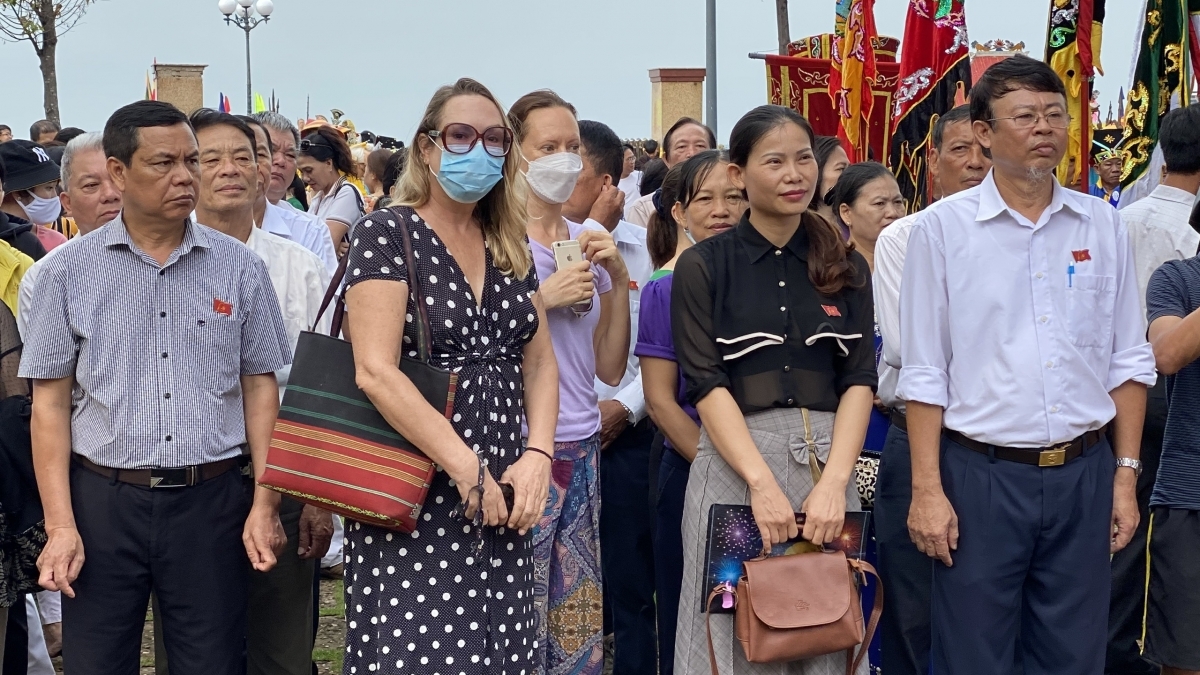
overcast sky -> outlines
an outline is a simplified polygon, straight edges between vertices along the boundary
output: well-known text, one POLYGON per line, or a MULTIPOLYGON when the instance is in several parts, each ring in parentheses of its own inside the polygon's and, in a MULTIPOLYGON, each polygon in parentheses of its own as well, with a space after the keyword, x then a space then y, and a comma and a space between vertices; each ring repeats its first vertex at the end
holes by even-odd
MULTIPOLYGON (((705 66, 704 0, 421 0, 276 0, 272 20, 251 33, 254 88, 268 98, 273 89, 291 119, 304 116, 306 97, 311 97, 312 115, 339 108, 362 129, 409 140, 433 90, 463 75, 481 80, 507 104, 533 89, 551 87, 578 107, 581 118, 605 121, 623 138, 645 138, 651 129, 649 68, 705 66)), ((57 63, 63 124, 98 130, 116 107, 143 97, 145 74, 153 62, 205 64, 205 102, 215 108, 220 91, 230 96, 235 113, 246 109, 244 33, 224 24, 215 0, 100 0, 60 43, 57 63)), ((764 62, 746 58, 749 52, 775 50, 776 34, 773 0, 718 0, 718 131, 723 143, 738 116, 766 100, 764 62)), ((1042 57, 1049 0, 967 0, 970 40, 1006 39, 1024 41, 1031 56, 1042 57)), ((42 117, 42 80, 34 50, 28 43, 0 43, 1 122, 11 125, 18 137, 25 137, 30 123, 42 117)), ((1103 114, 1127 81, 1140 24, 1138 0, 1109 1, 1102 60, 1108 75, 1099 81, 1103 114)), ((790 0, 790 19, 793 38, 832 30, 835 0, 790 0)), ((901 37, 908 4, 906 0, 875 0, 879 32, 901 37)))

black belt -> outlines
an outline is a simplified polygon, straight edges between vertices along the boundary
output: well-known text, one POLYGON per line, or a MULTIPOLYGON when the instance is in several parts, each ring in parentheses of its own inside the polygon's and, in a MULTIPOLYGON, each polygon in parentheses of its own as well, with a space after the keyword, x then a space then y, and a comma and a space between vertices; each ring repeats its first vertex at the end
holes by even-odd
POLYGON ((102 476, 127 484, 150 488, 178 488, 195 486, 218 477, 235 469, 239 469, 244 461, 242 456, 205 464, 172 468, 132 469, 117 469, 101 466, 78 454, 73 454, 72 458, 83 467, 102 476))
POLYGON ((1099 443, 1104 435, 1107 425, 1099 429, 1087 432, 1070 441, 1052 446, 1039 448, 1013 448, 991 445, 973 440, 954 430, 946 429, 944 433, 948 439, 973 451, 1007 461, 1045 467, 1060 466, 1082 455, 1085 449, 1099 443))
POLYGON ((892 424, 901 430, 907 433, 907 422, 905 413, 896 408, 892 408, 889 412, 889 418, 892 424))

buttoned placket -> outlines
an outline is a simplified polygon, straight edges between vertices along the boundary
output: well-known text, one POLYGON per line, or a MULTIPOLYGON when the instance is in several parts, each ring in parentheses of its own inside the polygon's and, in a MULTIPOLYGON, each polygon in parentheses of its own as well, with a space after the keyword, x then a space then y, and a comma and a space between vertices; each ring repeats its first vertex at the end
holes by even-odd
POLYGON ((153 295, 158 316, 153 318, 155 341, 154 357, 156 376, 158 410, 158 456, 150 459, 153 466, 164 466, 165 459, 170 455, 176 432, 176 399, 171 398, 175 380, 173 360, 175 356, 173 326, 181 325, 173 311, 179 304, 172 302, 172 288, 168 276, 179 252, 174 252, 165 265, 153 270, 153 295))
POLYGON ((1065 404, 1063 395, 1068 383, 1064 381, 1060 360, 1063 350, 1069 348, 1061 342, 1066 339, 1066 327, 1064 319, 1054 308, 1052 283, 1067 284, 1066 263, 1048 249, 1047 221, 1052 214, 1044 214, 1037 227, 1028 230, 1030 275, 1039 361, 1042 365, 1043 404, 1047 421, 1047 437, 1051 439, 1063 439, 1066 429, 1061 410, 1065 404))
MULTIPOLYGON (((789 314, 788 291, 786 285, 788 267, 787 258, 782 249, 776 248, 774 252, 774 267, 777 283, 777 294, 782 327, 778 333, 784 337, 785 345, 788 338, 788 329, 790 325, 789 314)), ((795 403, 794 394, 789 385, 790 380, 784 380, 784 392, 788 397, 785 402, 789 406, 795 403)), ((784 372, 790 371, 790 366, 784 364, 784 372)))

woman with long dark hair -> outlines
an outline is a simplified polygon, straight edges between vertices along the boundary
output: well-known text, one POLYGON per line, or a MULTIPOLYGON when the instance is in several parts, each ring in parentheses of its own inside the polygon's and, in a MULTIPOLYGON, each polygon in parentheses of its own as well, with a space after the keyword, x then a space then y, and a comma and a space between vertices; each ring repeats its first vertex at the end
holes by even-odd
POLYGON ((308 212, 326 223, 330 230, 333 241, 340 257, 346 252, 348 231, 365 213, 364 197, 349 179, 357 175, 350 148, 341 132, 329 126, 320 126, 306 132, 300 143, 297 164, 301 177, 313 194, 310 198, 308 212))
MULTIPOLYGON (((671 307, 674 344, 690 402, 697 406, 702 428, 685 500, 683 531, 685 558, 676 647, 676 672, 695 675, 711 673, 704 614, 698 611, 710 589, 703 588, 708 514, 711 504, 748 504, 767 547, 800 535, 817 544, 832 542, 841 532, 846 511, 861 509, 852 476, 863 443, 877 381, 872 340, 873 306, 866 260, 846 247, 826 221, 808 210, 818 175, 813 133, 807 121, 792 109, 766 104, 746 113, 731 131, 729 172, 731 183, 744 192, 750 207, 733 232, 709 239, 683 252, 675 266, 671 307), (807 514, 802 531, 797 528, 796 512, 807 514)), ((838 653, 786 664, 750 665, 734 639, 733 615, 712 616, 712 633, 717 665, 724 675, 751 673, 844 673, 846 655, 838 653)))
POLYGON ((641 293, 642 320, 639 324, 636 355, 640 357, 643 390, 649 414, 662 436, 662 453, 658 456, 657 473, 652 469, 656 525, 654 538, 655 586, 657 601, 660 675, 673 674, 675 638, 684 555, 681 528, 691 460, 695 459, 700 433, 700 422, 694 406, 687 402, 682 375, 679 370, 671 330, 672 271, 680 255, 691 246, 735 228, 746 208, 744 196, 729 180, 727 156, 722 151, 704 151, 672 169, 664 183, 661 201, 668 202, 669 213, 658 212, 651 220, 647 236, 648 247, 657 270, 641 293))

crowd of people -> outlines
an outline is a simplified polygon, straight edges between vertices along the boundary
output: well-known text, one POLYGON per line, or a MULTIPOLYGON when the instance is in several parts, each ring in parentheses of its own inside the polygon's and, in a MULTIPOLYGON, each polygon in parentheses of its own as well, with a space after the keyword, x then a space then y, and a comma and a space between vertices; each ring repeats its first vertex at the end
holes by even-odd
POLYGON ((926 157, 935 203, 911 215, 892 172, 878 162, 851 163, 838 139, 819 137, 797 111, 767 104, 748 111, 732 129, 727 151, 700 120, 680 118, 658 142, 630 144, 549 89, 527 93, 506 109, 483 84, 465 78, 434 93, 406 149, 354 153, 341 130, 322 123, 298 128, 277 112, 243 116, 146 100, 116 110, 101 131, 66 130, 41 120, 22 141, 0 125, 0 338, 20 332, 0 353, 0 425, 25 440, 0 444, 26 481, 0 480, 0 648, 5 675, 46 675, 59 651, 67 675, 137 673, 146 608, 153 603, 158 674, 310 674, 322 567, 345 579, 345 673, 600 674, 841 673, 850 667, 842 652, 777 664, 749 663, 730 614, 704 614, 709 514, 714 504, 748 505, 766 549, 799 536, 819 546, 840 538, 847 513, 870 508, 884 600, 879 655, 854 675, 1200 673, 1200 466, 1195 409, 1200 402, 1200 237, 1193 208, 1200 185, 1200 104, 1171 111, 1160 126, 1165 173, 1153 194, 1123 209, 1055 181, 1070 129, 1064 85, 1047 65, 1020 55, 991 67, 972 88, 970 102, 937 118, 926 157), (259 485, 300 333, 333 330, 322 306, 335 291, 344 298, 356 383, 385 420, 438 466, 414 532, 343 518, 259 485), (432 365, 458 374, 452 412, 435 410, 397 364, 420 353, 432 365), (877 483, 864 490, 862 452, 879 453, 877 483), (584 259, 563 262, 556 248, 574 241, 584 259), (21 526, 32 512, 44 517, 44 530, 21 526))

